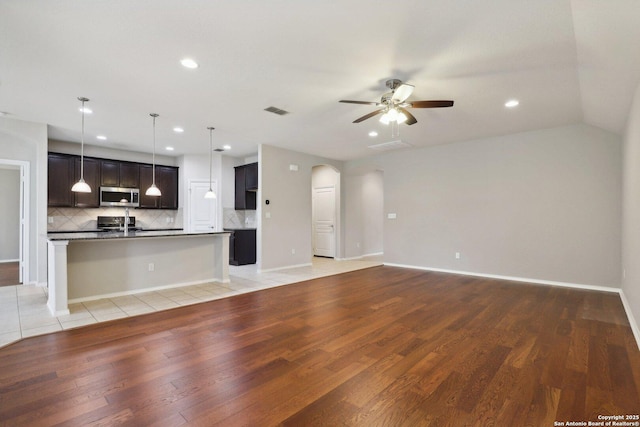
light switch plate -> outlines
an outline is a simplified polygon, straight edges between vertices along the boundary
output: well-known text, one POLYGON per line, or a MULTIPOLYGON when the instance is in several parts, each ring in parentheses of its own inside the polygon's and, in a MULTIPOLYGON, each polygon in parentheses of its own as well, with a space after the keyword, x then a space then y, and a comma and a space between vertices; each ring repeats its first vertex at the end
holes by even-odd
POLYGON ((396 213, 388 213, 387 216, 388 219, 396 219, 397 217, 396 213))

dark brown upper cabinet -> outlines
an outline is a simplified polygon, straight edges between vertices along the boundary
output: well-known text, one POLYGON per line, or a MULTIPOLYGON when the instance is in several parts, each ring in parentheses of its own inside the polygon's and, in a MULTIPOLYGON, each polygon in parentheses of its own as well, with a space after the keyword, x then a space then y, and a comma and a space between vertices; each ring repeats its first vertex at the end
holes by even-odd
POLYGON ((161 196, 148 196, 144 193, 152 185, 153 179, 153 173, 152 165, 140 165, 140 208, 178 209, 178 168, 167 166, 156 166, 156 173, 155 180, 156 186, 161 190, 161 196))
POLYGON ((156 165, 156 184, 162 192, 162 196, 158 197, 145 196, 145 192, 152 182, 152 165, 107 159, 100 159, 89 157, 84 157, 84 179, 92 189, 92 193, 72 193, 71 188, 80 177, 80 156, 66 154, 48 153, 48 206, 55 207, 78 207, 82 208, 99 207, 100 193, 100 186, 111 187, 140 188, 140 208, 147 208, 178 209, 178 167, 156 165))
POLYGON ((48 206, 55 207, 71 207, 74 201, 74 197, 71 188, 73 184, 74 173, 73 172, 74 158, 67 155, 55 154, 49 154, 48 159, 48 206))
POLYGON ((101 186, 112 187, 139 188, 139 169, 140 165, 136 163, 118 161, 116 160, 103 160, 101 162, 101 186))
POLYGON ((160 201, 159 201, 161 209, 178 209, 178 169, 174 167, 164 166, 156 166, 156 184, 161 191, 160 201))
MULTIPOLYGON (((100 185, 100 163, 98 159, 84 157, 84 180, 91 188, 91 193, 73 193, 74 197, 74 207, 89 208, 94 208, 99 207, 100 191, 99 189, 100 185)), ((81 175, 81 161, 80 157, 74 157, 74 183, 80 179, 81 175)))
POLYGON ((257 206, 257 196, 256 192, 258 188, 258 163, 254 163, 235 167, 235 210, 255 210, 257 206))
POLYGON ((245 189, 248 191, 257 191, 258 187, 258 163, 253 163, 251 164, 245 165, 245 189))

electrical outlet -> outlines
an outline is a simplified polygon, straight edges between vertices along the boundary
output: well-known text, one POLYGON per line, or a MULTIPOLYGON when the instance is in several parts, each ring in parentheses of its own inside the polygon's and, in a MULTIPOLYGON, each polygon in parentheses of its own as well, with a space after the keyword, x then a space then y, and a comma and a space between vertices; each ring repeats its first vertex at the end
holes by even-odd
POLYGON ((397 214, 395 213, 388 213, 387 216, 388 219, 395 219, 397 218, 397 214))
POLYGON ((155 270, 155 266, 154 263, 149 263, 148 266, 148 270, 149 272, 153 272, 155 270))
POLYGON ((49 224, 53 224, 54 222, 54 218, 51 216, 50 215, 47 219, 49 224))
POLYGON ((460 252, 455 252, 455 259, 460 259, 461 255, 460 252))
POLYGON ((296 252, 295 248, 292 248, 291 250, 291 254, 294 255, 296 254, 296 252))
POLYGON ((356 243, 356 247, 359 248, 360 248, 360 243, 358 243, 360 242, 356 243))

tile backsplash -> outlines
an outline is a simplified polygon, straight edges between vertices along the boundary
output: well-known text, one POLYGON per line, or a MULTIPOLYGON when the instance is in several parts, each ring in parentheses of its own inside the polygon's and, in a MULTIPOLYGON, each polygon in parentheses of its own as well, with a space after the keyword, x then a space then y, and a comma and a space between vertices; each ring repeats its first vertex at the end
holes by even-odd
POLYGON ((225 229, 246 228, 257 228, 257 218, 255 210, 237 210, 230 208, 223 208, 223 226, 225 229))
MULTIPOLYGON (((97 227, 97 216, 124 216, 124 208, 89 208, 85 209, 77 208, 48 208, 48 231, 68 231, 95 230, 97 227)), ((138 209, 130 209, 130 216, 136 217, 136 226, 147 229, 156 229, 183 228, 183 218, 182 209, 174 210, 138 209)))

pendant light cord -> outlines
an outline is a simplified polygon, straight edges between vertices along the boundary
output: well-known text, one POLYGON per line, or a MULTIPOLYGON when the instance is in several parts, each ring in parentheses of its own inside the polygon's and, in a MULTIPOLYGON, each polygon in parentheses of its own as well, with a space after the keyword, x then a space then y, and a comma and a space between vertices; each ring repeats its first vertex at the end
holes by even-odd
POLYGON ((155 161, 156 141, 156 136, 155 125, 157 114, 150 114, 153 118, 153 146, 152 167, 152 183, 155 187, 155 161))
POLYGON ((83 160, 84 154, 84 129, 85 109, 84 105, 85 103, 85 98, 81 98, 82 105, 81 126, 81 180, 85 180, 83 178, 84 164, 83 160))

